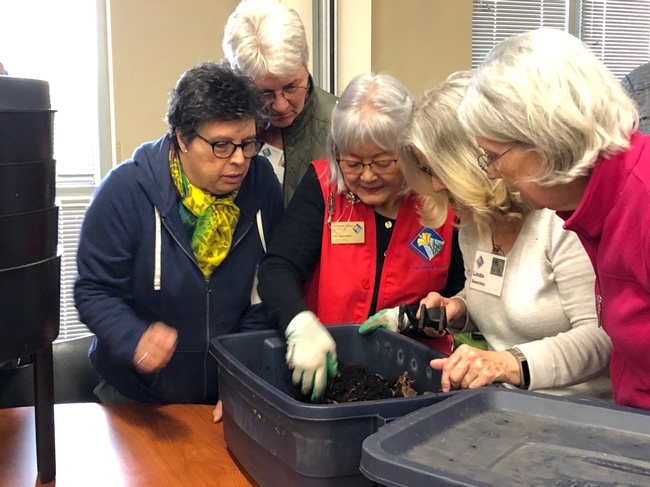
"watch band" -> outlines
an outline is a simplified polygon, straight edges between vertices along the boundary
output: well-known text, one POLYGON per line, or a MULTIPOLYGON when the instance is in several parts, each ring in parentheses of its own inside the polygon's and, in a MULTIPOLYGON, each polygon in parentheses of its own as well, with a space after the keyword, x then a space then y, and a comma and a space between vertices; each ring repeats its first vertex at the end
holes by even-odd
POLYGON ((519 364, 520 372, 520 383, 517 387, 524 390, 528 390, 530 383, 530 373, 526 356, 518 349, 518 348, 514 347, 507 350, 510 353, 516 358, 519 364))

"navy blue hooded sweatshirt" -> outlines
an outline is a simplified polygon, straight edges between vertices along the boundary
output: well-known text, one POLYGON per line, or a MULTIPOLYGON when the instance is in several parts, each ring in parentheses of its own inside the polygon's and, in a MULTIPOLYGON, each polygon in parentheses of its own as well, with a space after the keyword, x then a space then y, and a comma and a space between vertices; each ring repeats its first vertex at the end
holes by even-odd
POLYGON ((218 397, 216 360, 209 354, 209 339, 228 333, 275 327, 263 304, 252 304, 251 298, 257 265, 264 253, 264 241, 268 242, 284 211, 282 190, 269 162, 261 156, 252 157, 249 170, 243 181, 235 202, 241 211, 230 252, 207 280, 198 266, 178 210, 179 198, 170 174, 168 158, 170 138, 166 136, 136 149, 132 158, 112 170, 97 189, 82 224, 77 260, 78 272, 74 296, 80 319, 96 336, 90 351, 90 358, 97 372, 123 395, 137 401, 164 403, 216 403, 218 397), (137 344, 151 323, 161 321, 177 330, 179 342, 169 363, 158 372, 144 375, 137 372, 132 362, 137 344))

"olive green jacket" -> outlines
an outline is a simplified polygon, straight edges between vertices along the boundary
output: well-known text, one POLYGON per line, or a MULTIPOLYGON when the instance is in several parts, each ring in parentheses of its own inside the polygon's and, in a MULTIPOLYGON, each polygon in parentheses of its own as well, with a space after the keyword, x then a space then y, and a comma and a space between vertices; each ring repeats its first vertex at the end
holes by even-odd
POLYGON ((307 98, 303 109, 290 126, 282 129, 282 138, 283 142, 285 167, 283 184, 284 194, 284 204, 287 206, 304 174, 312 161, 325 157, 324 149, 331 122, 331 114, 337 99, 335 96, 315 86, 310 78, 312 89, 307 98))

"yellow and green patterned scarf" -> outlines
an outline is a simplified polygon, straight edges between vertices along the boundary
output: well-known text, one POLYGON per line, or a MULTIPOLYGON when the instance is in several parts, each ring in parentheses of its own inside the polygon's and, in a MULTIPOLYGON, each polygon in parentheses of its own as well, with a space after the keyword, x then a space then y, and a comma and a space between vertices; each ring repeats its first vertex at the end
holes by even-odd
POLYGON ((240 215, 240 210, 234 203, 238 190, 234 191, 223 197, 218 197, 191 184, 183 172, 178 155, 174 149, 170 147, 169 158, 171 175, 175 185, 181 196, 179 207, 181 218, 185 226, 193 229, 191 237, 191 246, 200 268, 206 278, 210 276, 216 267, 220 265, 227 255, 231 246, 234 231, 240 215))

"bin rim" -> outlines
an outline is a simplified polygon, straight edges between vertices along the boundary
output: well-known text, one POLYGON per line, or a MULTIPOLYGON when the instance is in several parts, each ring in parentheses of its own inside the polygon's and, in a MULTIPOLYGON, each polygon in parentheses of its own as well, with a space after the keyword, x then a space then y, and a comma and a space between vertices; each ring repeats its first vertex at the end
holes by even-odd
POLYGON ((53 159, 45 159, 34 161, 12 162, 6 162, 4 163, 0 162, 0 166, 4 167, 11 166, 18 166, 34 164, 56 164, 56 159, 52 158, 53 159))
POLYGON ((57 198, 54 205, 44 208, 17 213, 8 214, 4 215, 0 215, 0 219, 6 218, 17 217, 23 217, 32 214, 52 212, 56 209, 60 209, 61 205, 57 198))
POLYGON ((58 110, 47 108, 0 108, 0 113, 57 113, 58 110))
POLYGON ((63 250, 57 247, 57 255, 38 261, 25 264, 18 266, 7 268, 0 269, 0 274, 8 272, 15 271, 30 267, 34 267, 56 260, 60 260, 63 255, 63 250))
MULTIPOLYGON (((232 379, 246 385, 250 392, 260 397, 268 404, 289 417, 296 419, 319 421, 354 419, 365 417, 375 417, 386 423, 406 413, 388 414, 386 411, 406 402, 410 405, 409 410, 417 409, 430 405, 431 399, 436 397, 456 395, 456 391, 445 393, 435 393, 407 398, 396 398, 373 400, 340 404, 310 404, 301 402, 282 392, 248 369, 227 350, 221 342, 235 339, 244 335, 264 336, 268 338, 283 338, 278 330, 264 330, 258 331, 228 334, 213 338, 210 343, 210 351, 217 360, 219 368, 226 370, 232 379), (421 406, 412 407, 414 403, 422 402, 421 406)), ((372 333, 378 336, 395 337, 394 332, 381 328, 372 333)), ((413 346, 436 352, 424 345, 399 335, 403 339, 412 342, 413 346)), ((359 328, 357 324, 328 325, 328 327, 350 327, 359 328)))

